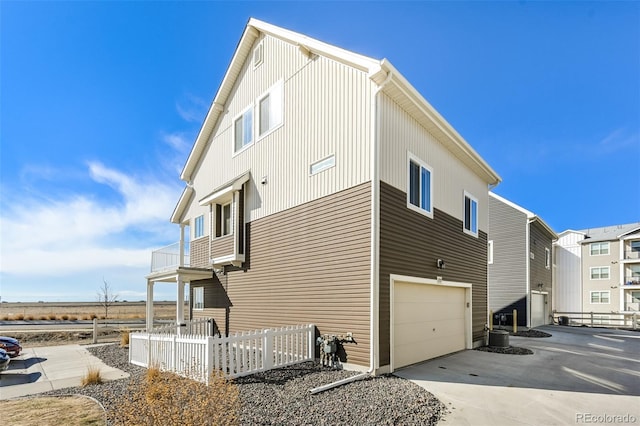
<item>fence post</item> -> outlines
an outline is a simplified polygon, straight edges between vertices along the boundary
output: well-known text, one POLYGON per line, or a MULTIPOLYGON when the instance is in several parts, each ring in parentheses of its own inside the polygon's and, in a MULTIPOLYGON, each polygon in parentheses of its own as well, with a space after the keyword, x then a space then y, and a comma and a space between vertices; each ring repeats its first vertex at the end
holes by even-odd
POLYGON ((208 386, 209 380, 212 375, 213 371, 213 337, 208 335, 206 343, 206 375, 205 382, 208 386))
POLYGON ((489 330, 492 331, 493 329, 493 312, 491 309, 489 312, 489 330))
POLYGON ((93 342, 94 344, 98 343, 98 331, 97 322, 98 322, 97 318, 94 318, 93 321, 93 342))
POLYGON ((636 330, 637 324, 637 313, 633 313, 632 320, 633 321, 632 328, 634 330, 636 330))
POLYGON ((169 372, 170 371, 177 372, 177 356, 178 358, 177 351, 177 335, 173 335, 172 338, 172 349, 171 364, 169 372))
POLYGON ((590 321, 591 325, 590 325, 593 329, 594 323, 594 313, 592 312, 590 312, 590 321))
POLYGON ((151 343, 151 333, 147 333, 147 363, 146 367, 149 368, 151 367, 152 358, 151 354, 152 350, 151 343))
POLYGON ((315 343, 314 339, 315 335, 314 330, 315 332, 315 327, 312 323, 308 327, 308 359, 312 361, 314 361, 315 349, 315 343))
POLYGON ((513 311, 513 332, 514 334, 517 333, 517 311, 515 308, 513 311))
POLYGON ((274 349, 273 340, 273 335, 271 329, 266 329, 262 332, 264 332, 264 336, 263 347, 264 345, 263 354, 263 366, 266 371, 270 370, 273 366, 274 349))

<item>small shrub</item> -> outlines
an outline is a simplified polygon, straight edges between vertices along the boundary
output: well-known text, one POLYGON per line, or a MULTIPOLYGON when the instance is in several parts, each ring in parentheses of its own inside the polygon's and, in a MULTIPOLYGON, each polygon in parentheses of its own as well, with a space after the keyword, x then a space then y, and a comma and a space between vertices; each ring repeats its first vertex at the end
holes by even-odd
POLYGON ((67 318, 71 321, 76 321, 78 318, 76 316, 72 315, 67 318))
POLYGON ((69 315, 65 314, 63 314, 62 316, 61 314, 61 319, 66 321, 67 320, 69 319, 69 315))
POLYGON ((39 320, 47 320, 47 316, 45 315, 41 315, 40 317, 39 315, 39 320))
POLYGON ((50 314, 46 317, 50 320, 57 320, 57 315, 53 314, 50 314))
POLYGON ((20 320, 24 320, 25 317, 24 314, 19 314, 15 315, 15 320, 22 321, 20 320))
POLYGON ((89 318, 90 319, 92 320, 97 318, 97 315, 93 313, 92 313, 89 318))
POLYGON ((10 319, 9 315, 3 315, 2 318, 3 321, 9 321, 11 318, 10 319))
POLYGON ((130 339, 130 331, 127 329, 122 329, 124 330, 120 330, 120 346, 122 347, 126 347, 129 345, 130 339))
POLYGON ((150 368, 145 377, 132 380, 129 384, 128 393, 120 400, 122 401, 109 415, 110 423, 116 425, 182 425, 186 426, 205 425, 239 425, 239 412, 240 406, 238 389, 232 382, 226 379, 218 373, 212 374, 208 386, 203 383, 168 372, 163 372, 156 368, 150 368))
POLYGON ((101 384, 103 381, 101 375, 100 369, 91 365, 87 370, 87 374, 82 378, 81 383, 82 387, 85 387, 89 385, 101 384))
POLYGON ((27 320, 32 321, 35 319, 33 315, 30 315, 26 317, 27 320))

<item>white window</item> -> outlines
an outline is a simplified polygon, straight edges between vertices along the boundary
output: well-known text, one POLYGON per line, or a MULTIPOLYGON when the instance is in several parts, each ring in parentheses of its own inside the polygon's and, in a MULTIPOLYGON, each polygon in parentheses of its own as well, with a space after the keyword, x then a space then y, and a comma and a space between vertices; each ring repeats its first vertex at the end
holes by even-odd
POLYGON ((477 199, 470 194, 465 191, 464 196, 464 232, 477 237, 478 235, 477 214, 478 216, 478 204, 477 199))
POLYGON ((407 195, 407 206, 411 209, 433 218, 433 200, 432 198, 433 190, 432 168, 419 160, 409 153, 408 158, 408 172, 407 195))
POLYGON ((232 228, 231 207, 231 203, 224 205, 221 207, 222 221, 221 235, 223 236, 228 235, 232 233, 232 228))
POLYGON ((252 108, 251 106, 234 119, 234 152, 238 152, 250 145, 253 141, 253 117, 252 108))
POLYGON ((488 243, 488 264, 493 264, 493 254, 494 244, 493 240, 489 240, 488 243))
POLYGON ((607 267, 594 267, 590 268, 590 271, 591 279, 595 280, 604 279, 609 279, 610 273, 610 269, 607 265, 607 267))
POLYGON ((193 302, 192 305, 194 310, 200 310, 204 309, 204 287, 194 287, 192 291, 193 298, 193 302))
POLYGON ((203 215, 196 217, 194 221, 194 238, 198 238, 203 236, 204 234, 204 215, 203 215))
POLYGON ((258 121, 258 136, 260 139, 280 126, 283 120, 283 87, 282 80, 273 86, 268 92, 258 99, 257 103, 258 121))
POLYGON ((253 63, 254 69, 256 68, 263 63, 263 44, 261 41, 255 48, 253 52, 253 63))
POLYGON ((591 291, 590 293, 591 303, 594 304, 606 304, 610 303, 610 291, 591 291))
POLYGON ((545 248, 545 267, 546 269, 550 269, 551 261, 551 253, 549 248, 545 248))
POLYGON ((310 175, 314 175, 335 166, 335 154, 314 163, 310 167, 310 175))
POLYGON ((591 243, 590 246, 590 254, 591 256, 600 255, 608 255, 609 253, 609 242, 599 242, 597 243, 591 243))

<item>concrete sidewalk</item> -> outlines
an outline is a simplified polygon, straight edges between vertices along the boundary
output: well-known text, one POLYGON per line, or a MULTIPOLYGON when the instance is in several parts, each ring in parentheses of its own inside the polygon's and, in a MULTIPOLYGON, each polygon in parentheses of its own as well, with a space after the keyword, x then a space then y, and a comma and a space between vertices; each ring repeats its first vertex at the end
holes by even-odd
POLYGON ((560 425, 594 423, 607 424, 640 424, 640 333, 616 330, 545 326, 539 328, 552 334, 550 338, 532 338, 510 337, 511 346, 531 348, 534 355, 507 355, 468 350, 401 369, 394 374, 408 379, 431 392, 449 408, 450 413, 444 417, 445 424, 460 425, 560 425))
POLYGON ((20 356, 12 359, 8 369, 0 374, 0 400, 3 400, 81 385, 81 381, 90 367, 99 368, 102 379, 106 381, 124 378, 130 375, 116 368, 108 366, 87 351, 86 346, 74 345, 58 346, 39 347, 25 349, 20 356))

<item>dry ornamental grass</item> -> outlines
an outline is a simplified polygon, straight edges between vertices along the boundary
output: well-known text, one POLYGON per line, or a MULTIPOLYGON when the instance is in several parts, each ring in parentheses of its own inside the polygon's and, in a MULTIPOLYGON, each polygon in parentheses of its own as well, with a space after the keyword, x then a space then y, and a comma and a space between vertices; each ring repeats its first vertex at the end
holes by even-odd
POLYGON ((232 382, 217 374, 213 374, 209 381, 209 385, 168 372, 163 372, 156 368, 150 368, 142 379, 130 381, 128 393, 123 397, 123 403, 109 415, 110 424, 128 426, 144 425, 183 426, 200 426, 207 425, 216 426, 237 425, 239 421, 240 402, 238 389, 232 382))
POLYGON ((61 425, 70 426, 102 426, 106 425, 104 409, 92 399, 80 396, 71 396, 69 397, 45 397, 0 401, 0 412, 2 412, 2 424, 16 426, 57 426, 61 425))

